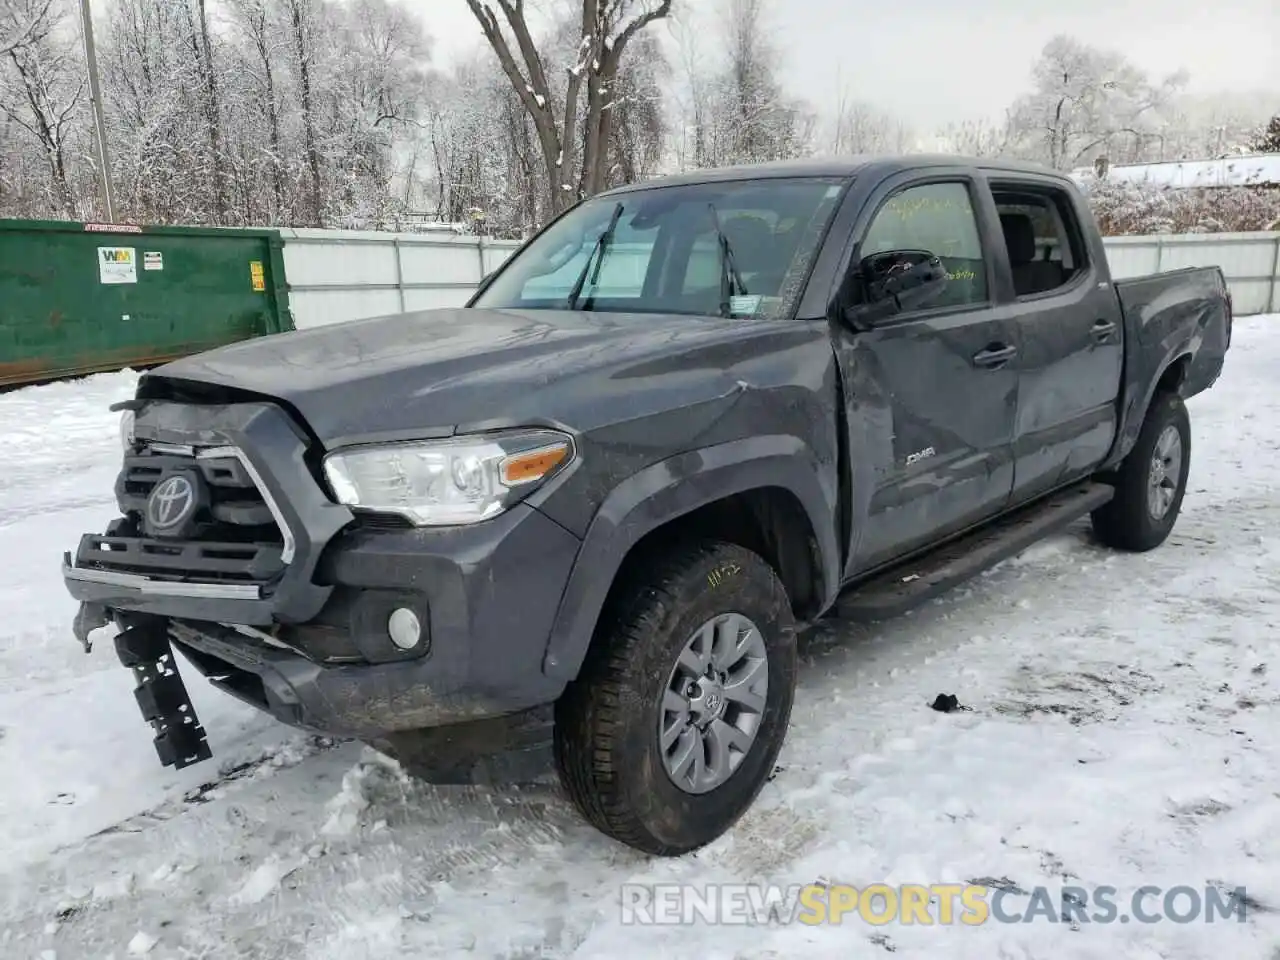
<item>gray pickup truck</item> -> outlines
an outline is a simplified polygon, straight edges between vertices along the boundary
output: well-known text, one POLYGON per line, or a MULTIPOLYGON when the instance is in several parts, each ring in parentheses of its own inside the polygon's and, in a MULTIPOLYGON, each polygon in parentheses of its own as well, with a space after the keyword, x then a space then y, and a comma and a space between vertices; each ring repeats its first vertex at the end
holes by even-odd
POLYGON ((1131 552, 1155 548, 1171 533, 1187 482, 1191 438, 1184 400, 1216 382, 1231 338, 1231 303, 1220 269, 1203 267, 1114 282, 1095 223, 1073 182, 1050 171, 988 160, 919 156, 775 164, 701 172, 619 188, 579 204, 548 225, 484 282, 467 307, 392 316, 267 337, 171 363, 145 375, 122 412, 123 465, 116 487, 121 516, 64 557, 63 580, 80 605, 76 636, 110 624, 163 763, 181 767, 211 754, 173 658, 175 650, 220 688, 298 728, 370 742, 425 776, 456 776, 466 756, 516 752, 541 715, 565 790, 589 822, 623 843, 657 855, 677 855, 715 840, 748 808, 775 767, 793 708, 797 627, 829 613, 868 620, 896 615, 1089 513, 1100 541, 1131 552))

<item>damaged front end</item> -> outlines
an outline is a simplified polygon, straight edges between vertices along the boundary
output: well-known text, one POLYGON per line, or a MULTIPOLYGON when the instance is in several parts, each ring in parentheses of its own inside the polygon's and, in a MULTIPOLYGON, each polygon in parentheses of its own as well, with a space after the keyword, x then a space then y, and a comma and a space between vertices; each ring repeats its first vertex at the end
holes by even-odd
POLYGON ((175 619, 261 625, 306 621, 324 606, 331 590, 312 582, 316 561, 327 540, 350 520, 350 512, 328 500, 305 466, 308 438, 277 405, 263 402, 193 403, 140 399, 122 404, 129 427, 122 428, 123 464, 114 489, 121 514, 100 534, 84 534, 76 550, 63 555, 62 574, 66 588, 80 604, 72 630, 88 654, 94 631, 114 625, 119 630, 114 642, 119 659, 135 674, 137 707, 155 730, 154 744, 162 764, 179 769, 209 758, 212 754, 177 666, 170 633, 175 619))
POLYGON ((167 619, 160 617, 141 615, 114 616, 104 604, 82 601, 73 622, 73 631, 87 654, 92 651, 91 633, 114 624, 121 628, 113 640, 120 663, 132 671, 136 683, 135 700, 143 718, 155 731, 153 742, 162 765, 181 769, 213 757, 205 734, 179 671, 169 637, 167 619))
POLYGON ((135 699, 143 717, 155 730, 154 745, 162 765, 180 769, 211 758, 212 754, 202 727, 178 669, 169 639, 167 621, 157 617, 144 617, 115 636, 115 647, 121 663, 132 671, 136 682, 135 699))
MULTIPOLYGON (((132 670, 136 683, 135 698, 144 720, 151 724, 155 732, 153 742, 162 765, 180 769, 212 758, 204 729, 200 723, 177 666, 169 640, 167 620, 157 617, 143 617, 120 631, 113 640, 121 663, 132 670)), ((73 632, 87 654, 92 651, 91 633, 111 625, 114 619, 109 609, 101 604, 83 601, 73 621, 73 632)))

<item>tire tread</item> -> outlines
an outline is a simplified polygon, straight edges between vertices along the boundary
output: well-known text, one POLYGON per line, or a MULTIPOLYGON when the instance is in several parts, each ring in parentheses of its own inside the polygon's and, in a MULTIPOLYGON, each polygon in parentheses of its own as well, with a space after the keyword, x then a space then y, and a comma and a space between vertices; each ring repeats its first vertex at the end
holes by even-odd
POLYGON ((1132 449, 1116 471, 1112 480, 1115 490, 1114 498, 1093 513, 1091 519, 1095 535, 1103 544, 1116 549, 1132 552, 1144 552, 1159 546, 1168 536, 1180 512, 1191 455, 1189 420, 1184 403, 1175 392, 1160 392, 1153 398, 1146 418, 1132 449), (1183 457, 1181 487, 1167 515, 1167 521, 1153 521, 1147 511, 1147 483, 1150 457, 1159 434, 1170 424, 1180 424, 1183 428, 1183 457))
POLYGON ((678 546, 652 562, 631 567, 611 611, 607 608, 596 636, 589 649, 578 677, 556 704, 555 760, 564 788, 579 811, 594 827, 623 843, 653 855, 666 856, 683 851, 655 839, 626 799, 615 764, 622 735, 622 719, 627 711, 627 670, 660 628, 669 611, 680 602, 679 587, 705 563, 730 558, 743 565, 762 566, 773 577, 773 571, 760 557, 734 544, 713 541, 678 546))

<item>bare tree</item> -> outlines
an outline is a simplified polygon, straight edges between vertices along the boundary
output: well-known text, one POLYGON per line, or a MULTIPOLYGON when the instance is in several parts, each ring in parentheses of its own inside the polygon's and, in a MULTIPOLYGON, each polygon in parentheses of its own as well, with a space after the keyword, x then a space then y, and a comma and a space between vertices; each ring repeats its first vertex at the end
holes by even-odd
POLYGON ((707 150, 706 138, 709 131, 710 96, 707 89, 711 75, 704 61, 704 48, 697 28, 686 21, 685 12, 688 8, 682 8, 671 19, 671 31, 678 44, 683 85, 678 85, 668 93, 677 121, 677 128, 673 135, 672 147, 677 167, 681 171, 705 166, 707 150))
POLYGON ((69 19, 64 4, 49 6, 29 0, 19 0, 24 9, 9 9, 7 19, 28 25, 20 34, 21 42, 10 43, 0 66, 0 114, 33 139, 42 153, 46 166, 49 209, 74 220, 78 211, 72 181, 70 142, 75 133, 86 85, 74 45, 68 42, 64 29, 69 19))
POLYGON ((1187 97, 1178 99, 1161 112, 1162 124, 1146 138, 1147 148, 1127 157, 1117 159, 1143 162, 1223 157, 1248 151, 1250 136, 1259 121, 1257 102, 1221 103, 1187 97))
POLYGON ((225 181, 221 203, 215 185, 214 169, 224 170, 227 158, 223 148, 219 118, 218 153, 215 159, 212 114, 197 17, 188 0, 163 4, 148 0, 116 0, 99 46, 109 138, 115 141, 113 172, 121 215, 164 222, 215 223, 226 219, 225 181))
POLYGON ((323 221, 322 183, 316 114, 316 100, 312 74, 316 48, 314 40, 317 13, 312 0, 285 0, 298 80, 307 167, 309 174, 310 202, 308 221, 318 227, 323 221))
POLYGON ((781 143, 789 134, 786 118, 778 116, 782 89, 776 78, 777 53, 769 40, 764 18, 767 0, 727 0, 725 11, 727 40, 728 66, 721 91, 723 130, 732 162, 747 162, 777 159, 785 149, 781 143))
POLYGON ((541 150, 531 119, 499 65, 489 56, 459 64, 451 75, 434 75, 427 99, 427 125, 438 194, 437 208, 440 219, 467 224, 477 234, 522 238, 543 220, 548 190, 541 150))
POLYGON ((43 30, 54 9, 54 0, 0 0, 0 57, 7 56, 10 52, 17 51, 32 42, 34 37, 43 30))
POLYGON ((769 0, 723 0, 718 10, 718 49, 708 57, 697 40, 686 40, 685 51, 689 104, 682 121, 682 153, 688 155, 688 139, 692 135, 692 166, 701 167, 769 161, 804 155, 812 149, 817 118, 805 103, 787 96, 779 79, 779 55, 771 39, 769 0))
POLYGON ((991 157, 1011 153, 1012 123, 1007 115, 1003 122, 968 121, 946 125, 938 134, 938 146, 943 152, 975 157, 991 157))
POLYGON ((833 154, 872 154, 892 152, 906 152, 908 135, 905 125, 887 113, 866 102, 850 98, 846 91, 842 90, 837 101, 828 147, 833 154))
POLYGON ((1148 139, 1157 135, 1159 110, 1170 104, 1186 84, 1186 73, 1177 73, 1155 84, 1118 53, 1090 47, 1067 36, 1058 36, 1049 41, 1033 69, 1033 91, 1017 100, 1012 109, 1014 132, 1021 137, 1020 151, 1039 154, 1053 168, 1063 169, 1091 161, 1097 155, 1106 151, 1114 160, 1116 151, 1142 152, 1148 139))
POLYGON ((514 90, 534 124, 550 189, 548 198, 551 212, 562 210, 577 199, 597 193, 606 182, 608 153, 611 139, 615 85, 624 52, 632 39, 650 24, 669 16, 673 0, 582 0, 579 42, 573 58, 566 68, 562 106, 558 111, 544 58, 530 31, 524 0, 466 0, 514 90), (578 136, 579 102, 585 93, 580 165, 578 136), (515 44, 514 51, 506 32, 510 32, 515 44), (575 168, 578 172, 576 188, 573 182, 575 168))
MULTIPOLYGON (((215 223, 225 223, 227 215, 227 201, 225 187, 226 176, 222 140, 222 121, 219 101, 217 73, 213 58, 206 0, 196 0, 196 6, 191 23, 191 43, 195 60, 200 66, 204 98, 204 112, 210 147, 210 153, 215 223)), ((189 17, 192 12, 187 8, 189 17)))
POLYGON ((619 71, 613 107, 613 134, 609 149, 610 164, 606 178, 606 186, 635 182, 656 174, 662 161, 667 130, 662 87, 662 77, 668 66, 656 38, 646 32, 635 39, 633 54, 619 71))
POLYGON ((270 0, 233 0, 233 7, 246 41, 252 50, 254 56, 249 59, 247 68, 256 88, 255 92, 267 124, 269 143, 268 166, 273 202, 270 222, 278 222, 286 208, 284 173, 286 162, 279 83, 277 73, 287 51, 287 38, 282 41, 280 25, 272 19, 270 0))
POLYGON ((351 0, 336 12, 338 45, 329 80, 329 164, 336 178, 333 186, 350 225, 376 229, 395 223, 402 209, 395 197, 406 192, 402 166, 394 153, 401 144, 411 153, 411 141, 421 128, 421 105, 426 93, 425 72, 421 66, 429 59, 429 44, 416 18, 406 7, 383 0, 351 0))
MULTIPOLYGON (((703 8, 661 0, 467 0, 489 43, 482 55, 444 71, 432 71, 431 47, 410 5, 390 0, 105 0, 97 6, 103 102, 118 216, 135 222, 318 225, 398 229, 427 217, 493 236, 524 237, 578 197, 667 170, 802 156, 810 152, 906 152, 916 145, 908 126, 855 91, 838 93, 821 116, 785 89, 773 25, 774 0, 722 0, 703 8), (682 45, 669 64, 653 24, 670 25, 682 45)), ((1023 156, 1067 167, 1107 154, 1114 163, 1224 155, 1245 150, 1275 104, 1267 94, 1192 97, 1178 93, 1180 77, 1152 82, 1118 56, 1059 37, 1046 48, 1027 87, 1002 120, 948 126, 937 138, 944 148, 970 154, 1023 156)), ((74 0, 0 0, 0 216, 87 217, 96 214, 93 150, 74 0)), ((1194 208, 1179 199, 1177 224, 1270 223, 1268 209, 1221 196, 1194 208)), ((1169 198, 1139 203, 1150 223, 1169 198)), ((1116 224, 1126 208, 1110 207, 1116 224)))

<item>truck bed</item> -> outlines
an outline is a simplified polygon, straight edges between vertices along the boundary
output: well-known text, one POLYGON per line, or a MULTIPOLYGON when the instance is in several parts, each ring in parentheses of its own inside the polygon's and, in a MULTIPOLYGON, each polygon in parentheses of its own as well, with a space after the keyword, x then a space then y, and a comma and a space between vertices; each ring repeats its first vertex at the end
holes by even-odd
POLYGON ((1220 267, 1193 267, 1112 281, 1123 313, 1125 340, 1124 376, 1121 403, 1121 431, 1111 459, 1113 463, 1131 449, 1159 380, 1173 370, 1184 400, 1210 388, 1220 375, 1231 336, 1231 300, 1220 267))

